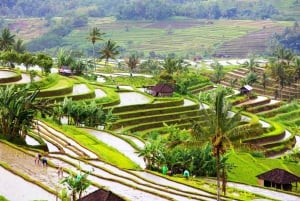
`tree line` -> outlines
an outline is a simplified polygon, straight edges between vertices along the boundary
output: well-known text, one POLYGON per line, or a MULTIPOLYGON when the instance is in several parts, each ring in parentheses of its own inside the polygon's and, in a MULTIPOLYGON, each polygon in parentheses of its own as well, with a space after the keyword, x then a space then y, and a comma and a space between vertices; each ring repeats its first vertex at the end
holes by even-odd
MULTIPOLYGON (((111 1, 99 0, 90 1, 72 0, 73 1, 49 0, 42 1, 36 0, 2 0, 0 6, 0 12, 3 16, 16 17, 47 17, 62 16, 79 15, 84 15, 90 17, 117 16, 120 19, 137 19, 160 20, 175 16, 182 16, 194 18, 202 18, 217 19, 221 18, 236 19, 261 19, 282 17, 281 9, 275 2, 270 0, 264 1, 251 1, 225 0, 221 1, 189 0, 146 0, 142 1, 138 0, 109 0, 111 1), (84 7, 87 9, 79 9, 84 7)), ((298 1, 292 0, 286 2, 292 6, 299 6, 298 1)))

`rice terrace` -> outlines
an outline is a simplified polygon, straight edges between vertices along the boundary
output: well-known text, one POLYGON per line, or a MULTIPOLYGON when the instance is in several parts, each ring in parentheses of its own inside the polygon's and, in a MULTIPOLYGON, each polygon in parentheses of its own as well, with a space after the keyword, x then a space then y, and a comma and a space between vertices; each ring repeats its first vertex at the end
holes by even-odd
POLYGON ((164 201, 168 200, 189 201, 269 200, 295 201, 300 200, 300 39, 300 0, 268 0, 264 1, 228 0, 219 1, 211 0, 155 0, 151 1, 127 0, 71 0, 27 1, 17 0, 0 2, 0 201, 36 201, 40 200, 57 201, 164 201))

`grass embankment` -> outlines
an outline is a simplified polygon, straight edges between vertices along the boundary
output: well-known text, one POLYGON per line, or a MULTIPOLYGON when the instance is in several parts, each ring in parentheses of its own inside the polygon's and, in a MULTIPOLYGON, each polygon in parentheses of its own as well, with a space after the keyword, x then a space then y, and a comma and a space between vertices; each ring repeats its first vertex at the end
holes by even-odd
POLYGON ((254 157, 249 154, 245 153, 231 153, 228 160, 228 163, 231 163, 235 166, 230 170, 228 172, 228 180, 252 185, 258 185, 258 180, 256 176, 270 170, 274 168, 279 168, 284 169, 296 175, 300 175, 300 164, 295 163, 291 162, 287 162, 280 159, 257 158, 254 157))

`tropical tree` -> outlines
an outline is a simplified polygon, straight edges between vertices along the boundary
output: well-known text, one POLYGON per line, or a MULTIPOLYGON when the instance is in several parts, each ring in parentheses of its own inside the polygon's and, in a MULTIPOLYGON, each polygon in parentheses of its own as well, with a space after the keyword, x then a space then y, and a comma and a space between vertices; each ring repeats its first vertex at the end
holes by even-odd
MULTIPOLYGON (((294 69, 295 79, 297 83, 299 83, 300 77, 300 58, 299 56, 295 56, 297 57, 294 57, 293 67, 294 69)), ((297 99, 298 97, 298 90, 297 92, 297 99)), ((297 91, 298 89, 300 87, 297 87, 297 91)))
POLYGON ((91 30, 90 29, 89 36, 87 38, 91 43, 92 41, 93 49, 93 54, 94 66, 94 70, 96 70, 95 54, 95 43, 100 40, 103 40, 103 38, 102 38, 105 33, 100 31, 100 29, 96 27, 92 27, 94 28, 91 30))
POLYGON ((20 54, 19 58, 20 56, 19 62, 24 64, 26 68, 26 71, 28 71, 30 66, 34 65, 35 63, 36 65, 36 59, 35 55, 29 52, 25 52, 27 53, 20 54))
POLYGON ((165 58, 162 64, 163 69, 168 73, 168 74, 173 75, 173 73, 178 72, 182 70, 183 70, 183 60, 181 59, 174 58, 170 56, 166 57, 168 58, 165 58))
POLYGON ((82 196, 82 194, 90 185, 90 181, 86 178, 91 174, 88 172, 86 173, 80 173, 76 175, 69 174, 71 175, 65 178, 60 182, 68 188, 71 192, 72 201, 76 201, 77 199, 77 194, 79 200, 82 196))
POLYGON ((223 65, 222 65, 218 62, 215 63, 210 66, 212 67, 214 71, 212 77, 212 81, 216 83, 216 84, 220 84, 220 83, 223 78, 225 74, 224 72, 224 68, 223 65))
POLYGON ((4 28, 1 33, 0 40, 0 50, 5 51, 7 51, 13 49, 13 46, 15 42, 15 35, 12 35, 9 29, 8 28, 4 28))
POLYGON ((41 71, 47 74, 51 72, 51 68, 53 67, 53 62, 52 57, 46 54, 42 53, 37 53, 36 58, 36 64, 43 70, 41 71))
POLYGON ((265 94, 265 92, 266 86, 268 82, 268 76, 266 72, 263 72, 261 79, 261 83, 263 87, 264 91, 265 94))
MULTIPOLYGON (((208 139, 210 139, 212 146, 212 154, 216 159, 217 181, 217 199, 220 200, 220 172, 221 168, 220 163, 221 156, 223 156, 229 148, 231 146, 230 137, 237 135, 240 131, 240 116, 239 112, 235 113, 230 113, 231 108, 230 104, 226 102, 225 97, 226 94, 224 89, 221 88, 216 90, 210 110, 203 110, 206 117, 206 121, 205 126, 199 122, 194 122, 191 131, 192 137, 189 141, 185 142, 187 145, 196 146, 202 145, 208 139)), ((224 187, 225 185, 224 181, 223 183, 224 187)))
POLYGON ((115 43, 117 42, 115 42, 110 39, 109 39, 100 50, 99 52, 100 54, 100 60, 105 59, 105 66, 107 66, 109 59, 116 59, 116 56, 119 55, 120 51, 119 53, 119 49, 120 47, 115 43))
POLYGON ((152 169, 152 170, 159 167, 165 160, 163 160, 164 156, 164 149, 165 145, 160 137, 156 138, 158 139, 150 139, 146 142, 144 147, 141 149, 137 151, 139 157, 143 157, 146 165, 147 170, 148 169, 152 169))
POLYGON ((244 86, 245 85, 251 85, 258 81, 257 74, 255 72, 251 71, 245 76, 245 77, 242 81, 244 86))
POLYGON ((69 66, 74 62, 74 58, 72 56, 72 51, 70 51, 68 52, 61 48, 61 50, 60 48, 57 54, 57 65, 58 67, 63 66, 69 66))
POLYGON ((16 139, 24 139, 28 132, 31 128, 33 124, 33 119, 39 112, 43 114, 52 114, 52 110, 47 101, 43 100, 36 100, 37 95, 39 91, 29 92, 29 85, 24 88, 20 88, 15 85, 5 87, 1 87, 0 90, 1 97, 0 98, 0 133, 5 136, 9 139, 13 141, 16 139))
POLYGON ((132 74, 134 70, 140 62, 139 57, 137 54, 132 54, 127 58, 125 59, 125 63, 127 64, 130 69, 130 74, 132 77, 132 74))
POLYGON ((19 39, 13 44, 13 50, 17 52, 18 53, 22 54, 25 53, 26 49, 26 47, 23 42, 24 42, 23 40, 19 39))
POLYGON ((0 59, 5 63, 11 68, 14 68, 15 67, 14 63, 19 63, 19 54, 13 50, 9 50, 2 52, 0 56, 0 59))
POLYGON ((255 68, 259 66, 257 62, 256 62, 254 58, 250 58, 248 62, 247 60, 244 64, 242 64, 243 67, 248 68, 249 71, 251 72, 255 72, 255 68))

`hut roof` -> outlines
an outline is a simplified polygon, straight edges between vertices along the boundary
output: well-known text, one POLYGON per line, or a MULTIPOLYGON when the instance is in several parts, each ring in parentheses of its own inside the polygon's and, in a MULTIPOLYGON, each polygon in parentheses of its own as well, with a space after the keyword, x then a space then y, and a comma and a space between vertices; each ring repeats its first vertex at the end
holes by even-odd
POLYGON ((155 86, 151 88, 151 90, 156 92, 163 93, 170 93, 174 92, 174 89, 172 87, 165 83, 160 83, 155 86))
POLYGON ((244 89, 243 88, 249 91, 251 91, 253 88, 249 85, 245 85, 240 89, 244 89))
POLYGON ((288 184, 293 182, 297 182, 300 181, 300 177, 297 176, 285 170, 277 168, 271 170, 256 176, 257 177, 264 180, 269 181, 280 184, 288 184))
POLYGON ((78 200, 76 201, 123 201, 125 200, 110 191, 107 191, 103 189, 99 189, 89 194, 78 200))

